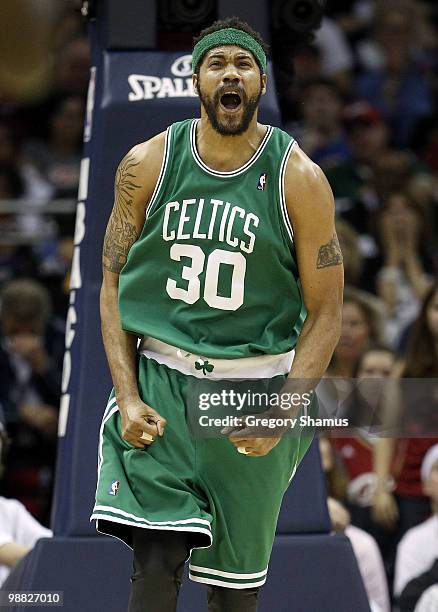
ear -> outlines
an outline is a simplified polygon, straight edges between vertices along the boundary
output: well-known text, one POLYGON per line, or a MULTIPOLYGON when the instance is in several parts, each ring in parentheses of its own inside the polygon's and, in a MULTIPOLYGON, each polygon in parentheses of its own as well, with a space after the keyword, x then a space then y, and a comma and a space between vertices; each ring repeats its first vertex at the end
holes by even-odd
POLYGON ((192 76, 192 80, 194 92, 197 94, 198 94, 198 76, 195 72, 192 76))
POLYGON ((261 77, 262 88, 261 93, 263 95, 265 95, 267 88, 267 76, 266 74, 262 74, 261 77))

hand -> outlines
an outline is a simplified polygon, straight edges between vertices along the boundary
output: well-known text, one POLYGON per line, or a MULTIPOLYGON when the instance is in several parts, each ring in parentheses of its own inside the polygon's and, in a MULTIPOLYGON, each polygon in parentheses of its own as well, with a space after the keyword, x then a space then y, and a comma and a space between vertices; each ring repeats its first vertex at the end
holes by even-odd
MULTIPOLYGON (((248 415, 242 416, 241 425, 222 428, 221 433, 228 436, 231 443, 238 449, 245 449, 239 452, 248 456, 259 457, 267 455, 280 441, 281 437, 288 427, 277 427, 273 429, 264 426, 246 425, 246 416, 261 418, 271 418, 275 417, 274 413, 268 412, 252 415, 248 415), (272 437, 272 432, 279 434, 272 437)), ((287 415, 283 414, 277 416, 283 418, 287 415)))
POLYGON ((408 256, 417 255, 420 235, 420 220, 417 214, 411 210, 407 210, 404 216, 403 229, 403 245, 404 261, 408 256))
POLYGON ((47 364, 49 358, 44 346, 44 341, 42 336, 35 334, 16 334, 18 335, 9 336, 9 345, 12 351, 30 364, 32 368, 38 372, 43 371, 47 364))
POLYGON ((130 401, 118 402, 121 419, 121 428, 122 438, 137 448, 143 448, 153 443, 157 435, 162 436, 167 422, 159 413, 138 398, 130 401), (144 433, 149 439, 142 437, 144 433))
POLYGON ((394 496, 386 490, 377 490, 375 494, 372 506, 371 514, 374 521, 383 527, 388 530, 393 530, 395 527, 399 516, 396 502, 394 496))
POLYGON ((43 404, 38 405, 24 404, 20 406, 20 416, 22 421, 38 430, 47 437, 53 438, 56 437, 58 425, 58 412, 56 408, 52 406, 43 404))
POLYGON ((380 230, 381 241, 385 259, 385 265, 390 266, 397 267, 401 264, 402 255, 395 225, 393 221, 393 214, 387 210, 381 213, 379 230, 380 230))
POLYGON ((350 524, 351 520, 350 514, 342 504, 338 501, 331 497, 327 497, 327 504, 330 518, 332 525, 333 530, 337 533, 345 531, 346 527, 350 524))

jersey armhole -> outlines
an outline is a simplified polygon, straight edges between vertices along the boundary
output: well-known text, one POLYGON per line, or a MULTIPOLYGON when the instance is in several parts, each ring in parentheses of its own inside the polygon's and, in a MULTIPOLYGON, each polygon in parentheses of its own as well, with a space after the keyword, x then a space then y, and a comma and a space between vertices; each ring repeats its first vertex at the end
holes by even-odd
POLYGON ((171 142, 172 126, 170 126, 166 129, 165 144, 162 162, 159 176, 150 200, 145 212, 145 219, 147 219, 153 211, 155 205, 162 188, 167 171, 170 155, 170 146, 171 142))
POLYGON ((283 220, 284 227, 292 245, 293 245, 293 230, 286 205, 285 190, 284 186, 286 169, 289 158, 296 141, 296 140, 292 138, 288 145, 284 154, 280 165, 279 180, 279 200, 281 216, 283 220))

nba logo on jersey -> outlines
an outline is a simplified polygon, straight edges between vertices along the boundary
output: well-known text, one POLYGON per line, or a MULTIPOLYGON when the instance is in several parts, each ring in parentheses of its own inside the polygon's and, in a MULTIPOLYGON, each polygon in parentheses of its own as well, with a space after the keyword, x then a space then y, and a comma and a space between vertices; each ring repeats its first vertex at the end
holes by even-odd
POLYGON ((108 491, 108 494, 114 496, 117 494, 119 487, 120 482, 117 480, 113 480, 115 481, 112 481, 108 491))
POLYGON ((258 184, 257 185, 257 189, 262 191, 265 189, 266 181, 266 177, 267 177, 266 173, 262 173, 259 178, 258 184))

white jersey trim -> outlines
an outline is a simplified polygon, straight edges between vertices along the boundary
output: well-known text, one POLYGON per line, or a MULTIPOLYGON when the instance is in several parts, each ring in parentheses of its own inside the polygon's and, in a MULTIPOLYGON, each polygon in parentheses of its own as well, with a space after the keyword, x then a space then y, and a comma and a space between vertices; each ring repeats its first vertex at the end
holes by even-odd
POLYGON ((236 583, 230 582, 214 579, 195 576, 189 573, 189 577, 191 581, 207 584, 226 587, 236 589, 243 589, 253 587, 262 586, 266 581, 266 577, 261 580, 257 582, 240 583, 236 583))
POLYGON ((242 573, 226 572, 222 571, 194 565, 190 564, 189 569, 197 572, 204 573, 227 578, 236 579, 253 579, 260 578, 266 575, 268 571, 268 566, 265 570, 255 573, 242 573))
POLYGON ((290 372, 295 354, 295 350, 275 355, 265 354, 253 357, 247 357, 232 359, 206 358, 197 354, 190 353, 183 349, 173 346, 151 337, 145 337, 140 346, 140 354, 159 363, 184 374, 193 376, 197 378, 222 379, 246 378, 251 379, 272 378, 278 375, 284 375, 290 372), (209 373, 201 367, 206 362, 214 367, 209 373))
POLYGON ((285 173, 288 161, 293 148, 296 142, 293 138, 289 144, 283 157, 282 162, 280 167, 279 182, 279 194, 281 211, 285 227, 291 241, 293 243, 293 229, 290 220, 287 208, 285 196, 285 189, 284 185, 285 173))
POLYGON ((149 214, 153 207, 157 198, 158 194, 160 190, 165 176, 170 154, 170 144, 171 140, 172 126, 169 126, 166 130, 165 144, 161 166, 159 176, 153 192, 149 203, 146 208, 145 215, 146 219, 148 218, 149 214))
MULTIPOLYGON (((109 515, 97 513, 93 513, 89 521, 100 519, 115 523, 149 529, 158 530, 181 531, 207 534, 206 535, 210 538, 210 547, 212 542, 212 536, 211 532, 204 528, 198 527, 181 526, 151 525, 114 517, 109 515)), ((205 547, 196 547, 193 548, 209 548, 209 546, 205 547)), ((105 533, 98 528, 97 529, 100 533, 105 533)), ((111 534, 106 534, 116 538, 111 534)))
POLYGON ((196 144, 196 129, 200 119, 193 119, 190 131, 190 141, 192 154, 197 164, 206 172, 211 175, 224 178, 237 176, 243 173, 255 163, 264 150, 273 132, 272 126, 268 125, 266 133, 256 152, 254 154, 244 165, 237 169, 232 171, 218 171, 211 168, 204 163, 198 152, 196 144))
POLYGON ((136 521, 143 522, 149 525, 159 526, 162 525, 179 525, 195 523, 203 524, 210 528, 210 523, 207 519, 195 518, 191 518, 173 521, 170 520, 166 521, 150 521, 146 519, 127 512, 115 507, 102 505, 96 505, 93 511, 101 511, 105 512, 107 511, 115 514, 119 514, 123 517, 130 518, 136 521))

